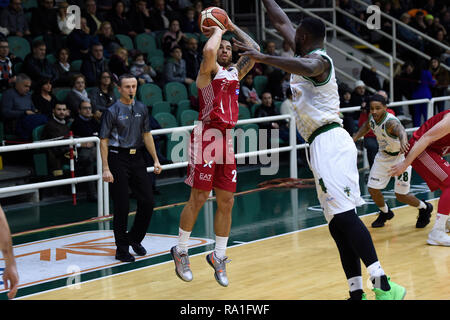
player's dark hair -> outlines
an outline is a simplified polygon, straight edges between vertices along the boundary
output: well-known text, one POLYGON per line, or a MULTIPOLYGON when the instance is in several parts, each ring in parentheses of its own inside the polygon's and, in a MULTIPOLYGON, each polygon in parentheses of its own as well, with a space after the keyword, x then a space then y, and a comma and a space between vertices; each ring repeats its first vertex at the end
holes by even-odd
POLYGON ((318 40, 323 40, 325 37, 325 30, 326 32, 325 24, 319 19, 311 17, 306 17, 301 21, 301 25, 308 33, 312 35, 313 39, 318 40))
POLYGON ((369 103, 373 101, 376 101, 382 103, 383 105, 387 105, 387 101, 386 98, 381 95, 377 94, 372 95, 369 99, 369 103))

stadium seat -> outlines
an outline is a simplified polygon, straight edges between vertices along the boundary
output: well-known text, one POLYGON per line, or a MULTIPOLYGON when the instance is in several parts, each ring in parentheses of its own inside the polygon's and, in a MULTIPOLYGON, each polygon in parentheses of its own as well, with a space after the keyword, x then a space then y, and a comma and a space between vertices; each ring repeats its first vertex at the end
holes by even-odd
POLYGON ((79 72, 81 68, 82 60, 75 60, 71 62, 71 66, 73 69, 73 71, 79 72))
POLYGON ((46 58, 50 64, 53 64, 57 62, 57 60, 55 56, 53 55, 55 54, 48 54, 47 53, 46 58))
POLYGON ((157 114, 154 117, 158 122, 161 126, 163 128, 169 128, 176 127, 179 125, 178 124, 175 117, 171 114, 162 112, 157 114))
POLYGON ((166 101, 161 101, 154 103, 152 109, 152 116, 154 116, 159 113, 170 113, 171 109, 170 103, 166 101))
POLYGON ((176 133, 176 137, 173 142, 172 139, 173 135, 171 134, 168 135, 167 145, 166 152, 166 158, 171 161, 176 162, 182 162, 188 160, 188 150, 190 138, 190 133, 187 131, 184 132, 180 132, 176 133), (174 150, 175 146, 177 149, 174 150))
POLYGON ((281 107, 281 103, 282 105, 283 101, 274 101, 274 105, 277 111, 280 112, 281 107))
POLYGON ((266 88, 268 81, 268 80, 267 76, 262 75, 258 75, 254 77, 253 84, 256 91, 259 97, 261 97, 262 94, 266 88))
POLYGON ((23 64, 22 62, 19 62, 13 65, 13 67, 14 74, 16 74, 16 75, 20 73, 21 73, 22 68, 23 64))
POLYGON ((147 106, 152 106, 156 103, 162 101, 163 101, 163 97, 161 88, 157 85, 153 83, 147 83, 142 85, 141 85, 138 90, 138 99, 147 106))
POLYGON ((251 113, 252 117, 255 117, 256 110, 262 105, 260 104, 255 104, 251 106, 251 113))
POLYGON ((187 126, 194 125, 194 123, 197 119, 198 121, 199 114, 200 113, 194 110, 186 110, 181 113, 181 120, 180 122, 181 126, 187 126))
POLYGON ((177 82, 169 82, 167 83, 166 83, 163 90, 164 92, 165 100, 171 103, 172 104, 176 104, 181 100, 186 100, 188 99, 188 95, 187 90, 184 84, 177 82))
POLYGON ((57 98, 57 101, 64 102, 67 96, 67 94, 72 90, 67 88, 63 88, 61 89, 60 89, 54 93, 56 98, 57 98))
POLYGON ((189 95, 191 96, 198 97, 198 90, 196 84, 195 80, 194 83, 193 81, 189 87, 189 95))
MULTIPOLYGON (((36 149, 33 155, 33 161, 35 174, 38 176, 47 176, 48 174, 47 155, 45 151, 45 150, 36 149)), ((45 125, 41 125, 33 129, 32 134, 32 139, 33 141, 37 141, 41 140, 41 137, 43 129, 44 129, 45 125)))
POLYGON ((181 100, 177 103, 176 116, 178 123, 181 123, 181 115, 183 111, 191 109, 190 108, 190 101, 188 100, 181 100))
POLYGON ((117 34, 116 36, 119 40, 122 46, 128 50, 133 50, 134 48, 133 42, 131 38, 129 36, 122 34, 117 34))
POLYGON ((12 53, 16 56, 19 57, 24 60, 27 54, 29 54, 31 51, 30 45, 28 41, 24 38, 15 36, 11 36, 7 38, 8 40, 10 51, 12 53))
POLYGON ((28 9, 35 8, 39 7, 38 6, 38 4, 37 0, 22 0, 22 7, 24 11, 28 11, 28 9))
POLYGON ((249 109, 245 106, 239 105, 239 112, 238 119, 240 120, 245 119, 249 119, 251 118, 251 114, 249 109))
POLYGON ((165 58, 160 56, 150 56, 148 59, 149 64, 150 64, 155 71, 162 73, 164 68, 165 60, 165 58))
POLYGON ((235 131, 236 145, 236 153, 241 153, 246 152, 257 151, 258 147, 258 137, 259 127, 257 124, 251 123, 253 124, 248 124, 236 127, 235 131), (250 144, 250 138, 246 138, 246 136, 249 137, 256 137, 256 141, 254 141, 253 140, 254 144, 250 144), (243 135, 238 135, 236 134, 236 130, 240 130, 238 129, 242 129, 244 133, 243 135))
POLYGON ((164 57, 164 52, 160 49, 155 49, 149 52, 149 56, 154 57, 164 57))
POLYGON ((138 34, 135 38, 136 49, 144 53, 148 54, 152 51, 157 50, 155 38, 152 36, 146 33, 141 33, 143 34, 138 34))

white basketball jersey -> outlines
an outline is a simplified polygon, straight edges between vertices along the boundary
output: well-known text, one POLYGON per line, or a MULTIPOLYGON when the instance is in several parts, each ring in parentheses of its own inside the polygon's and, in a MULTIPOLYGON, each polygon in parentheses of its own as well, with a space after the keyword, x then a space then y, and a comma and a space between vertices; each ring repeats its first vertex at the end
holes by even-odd
POLYGON ((293 97, 293 103, 294 113, 296 120, 296 125, 302 137, 307 141, 313 132, 317 129, 327 124, 335 122, 342 125, 342 121, 339 116, 339 108, 340 102, 338 92, 338 88, 335 77, 335 72, 332 59, 326 53, 324 49, 317 49, 311 52, 319 54, 329 61, 331 65, 329 76, 324 82, 320 83, 311 78, 294 74, 291 75, 290 84, 293 97))
POLYGON ((386 122, 390 120, 395 120, 401 122, 392 114, 386 111, 384 118, 377 124, 370 113, 369 118, 369 123, 372 130, 376 136, 379 147, 379 152, 384 151, 391 153, 398 153, 400 150, 400 141, 398 137, 392 136, 386 131, 386 122))

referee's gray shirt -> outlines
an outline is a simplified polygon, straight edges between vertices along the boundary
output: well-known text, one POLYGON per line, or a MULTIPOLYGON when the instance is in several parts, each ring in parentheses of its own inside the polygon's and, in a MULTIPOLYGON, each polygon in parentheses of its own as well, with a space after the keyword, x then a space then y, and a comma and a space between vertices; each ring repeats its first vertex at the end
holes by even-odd
POLYGON ((105 139, 109 139, 109 146, 124 148, 139 148, 144 145, 142 135, 145 132, 151 132, 148 110, 144 104, 136 100, 133 105, 127 105, 118 100, 108 108, 104 113, 102 117, 100 133, 98 138, 105 139))

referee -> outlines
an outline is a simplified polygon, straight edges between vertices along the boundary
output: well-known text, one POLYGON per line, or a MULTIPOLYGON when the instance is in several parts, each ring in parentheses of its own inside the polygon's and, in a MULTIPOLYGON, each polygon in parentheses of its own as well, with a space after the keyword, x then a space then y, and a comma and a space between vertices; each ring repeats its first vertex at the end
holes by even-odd
POLYGON ((153 138, 150 132, 148 109, 140 102, 134 99, 137 88, 137 79, 132 75, 126 74, 119 77, 119 87, 120 99, 108 108, 103 115, 99 134, 103 169, 103 180, 110 183, 114 209, 113 226, 116 246, 117 246, 115 259, 125 262, 132 262, 136 260, 129 252, 130 245, 135 253, 140 256, 146 255, 146 249, 141 245, 150 223, 154 205, 151 179, 147 173, 143 156, 144 146, 153 158, 154 162, 155 173, 160 174, 162 169, 157 156, 153 138), (135 219, 131 230, 127 233, 129 206, 129 190, 129 186, 137 198, 137 207, 135 219))

